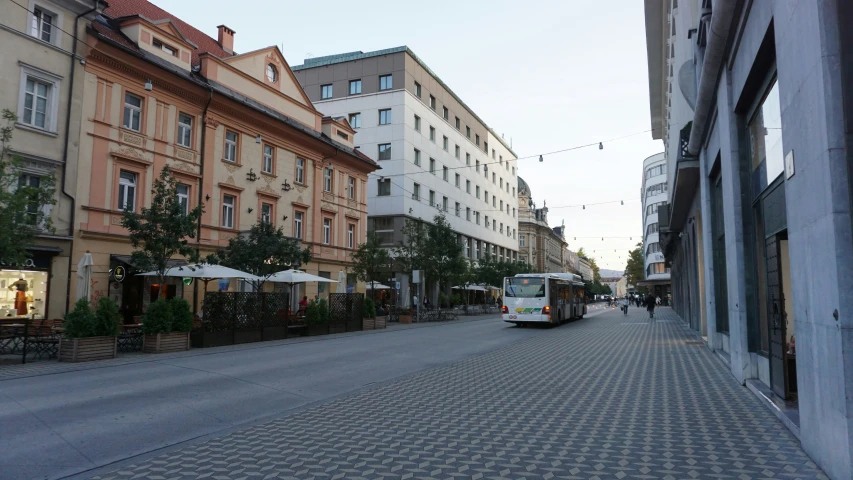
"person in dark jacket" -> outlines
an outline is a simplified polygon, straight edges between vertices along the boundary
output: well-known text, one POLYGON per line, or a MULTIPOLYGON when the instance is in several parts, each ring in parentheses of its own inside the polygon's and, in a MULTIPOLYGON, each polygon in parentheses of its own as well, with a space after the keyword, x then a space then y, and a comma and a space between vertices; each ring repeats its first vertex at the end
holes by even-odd
POLYGON ((653 294, 649 294, 646 298, 646 307, 649 313, 651 319, 655 318, 654 317, 654 311, 656 304, 656 298, 653 294))

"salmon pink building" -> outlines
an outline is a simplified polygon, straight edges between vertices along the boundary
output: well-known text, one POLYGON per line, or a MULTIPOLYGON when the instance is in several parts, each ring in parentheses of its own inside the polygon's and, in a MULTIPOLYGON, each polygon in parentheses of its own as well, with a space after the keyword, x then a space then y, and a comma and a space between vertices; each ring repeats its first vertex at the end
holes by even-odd
MULTIPOLYGON (((93 297, 108 295, 116 300, 126 317, 138 315, 160 288, 136 276, 126 229, 120 226, 123 208, 138 211, 150 201, 153 181, 167 165, 180 183, 178 195, 188 210, 201 203, 205 207, 197 245, 202 255, 213 252, 260 221, 283 227, 284 233, 312 247, 314 259, 301 267, 311 273, 334 278, 347 268, 353 250, 365 240, 367 221, 367 175, 380 167, 352 146, 355 132, 344 118, 327 118, 317 111, 297 81, 279 49, 274 46, 246 53, 235 52, 235 32, 224 25, 218 26, 218 39, 212 38, 145 0, 112 0, 102 16, 90 25, 86 58, 79 163, 76 169, 75 237, 71 261, 74 265, 87 250, 94 256, 93 297)), ((170 293, 192 299, 190 288, 176 281, 163 287, 170 293)), ((319 293, 315 284, 305 294, 319 293)))

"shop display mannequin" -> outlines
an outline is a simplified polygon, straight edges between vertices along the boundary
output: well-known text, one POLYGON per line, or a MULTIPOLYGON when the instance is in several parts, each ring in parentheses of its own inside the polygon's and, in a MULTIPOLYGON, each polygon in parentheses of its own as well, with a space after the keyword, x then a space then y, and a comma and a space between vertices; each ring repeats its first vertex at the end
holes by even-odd
POLYGON ((8 286, 9 290, 17 290, 14 305, 18 315, 23 316, 27 315, 28 311, 26 299, 26 291, 28 287, 28 283, 25 279, 22 278, 8 286))

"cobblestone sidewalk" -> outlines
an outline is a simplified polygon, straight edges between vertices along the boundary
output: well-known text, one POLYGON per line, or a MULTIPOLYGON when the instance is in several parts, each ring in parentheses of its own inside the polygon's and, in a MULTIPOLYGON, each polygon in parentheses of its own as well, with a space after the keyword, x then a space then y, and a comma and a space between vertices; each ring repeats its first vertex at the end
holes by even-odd
POLYGON ((802 450, 797 440, 744 388, 736 382, 720 363, 668 308, 658 310, 656 323, 649 324, 645 311, 633 307, 626 318, 618 309, 554 329, 545 334, 495 351, 318 406, 302 412, 131 465, 97 478, 110 479, 202 479, 340 478, 601 479, 735 479, 768 478, 801 479, 826 478, 802 450))

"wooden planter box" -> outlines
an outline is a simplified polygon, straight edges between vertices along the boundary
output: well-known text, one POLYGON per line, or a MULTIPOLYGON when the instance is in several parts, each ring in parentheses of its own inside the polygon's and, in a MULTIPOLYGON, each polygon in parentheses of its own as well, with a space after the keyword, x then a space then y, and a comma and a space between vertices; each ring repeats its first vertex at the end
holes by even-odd
POLYGON ((229 330, 225 331, 205 332, 203 331, 191 333, 191 344, 193 348, 205 348, 232 345, 234 344, 234 335, 232 331, 229 330))
POLYGON ((399 323, 404 324, 411 324, 412 322, 412 316, 410 315, 400 315, 399 318, 399 323))
POLYGON ((374 319, 374 328, 377 329, 385 329, 387 325, 387 317, 385 316, 379 316, 374 319))
POLYGON ((71 338, 64 338, 60 341, 58 359, 61 362, 81 362, 115 358, 117 351, 117 337, 113 336, 107 337, 71 338))
POLYGON ((167 353, 172 352, 185 351, 190 348, 190 336, 189 332, 172 332, 167 334, 160 333, 153 335, 145 335, 143 343, 143 353, 167 353))
POLYGON ((372 330, 376 328, 376 318, 364 318, 362 321, 362 330, 372 330))
POLYGON ((310 325, 307 327, 308 331, 308 335, 311 336, 327 335, 329 332, 329 325, 310 325))
POLYGON ((273 327, 264 327, 262 330, 262 335, 263 341, 279 340, 287 338, 288 334, 288 330, 287 326, 277 326, 273 327))

